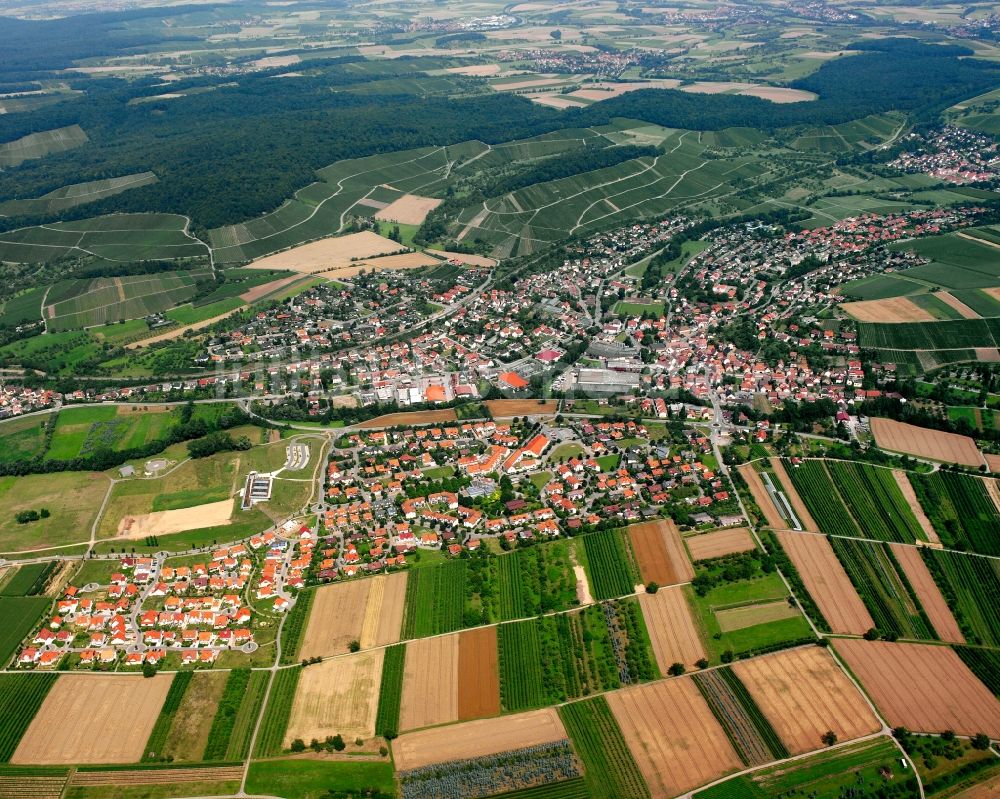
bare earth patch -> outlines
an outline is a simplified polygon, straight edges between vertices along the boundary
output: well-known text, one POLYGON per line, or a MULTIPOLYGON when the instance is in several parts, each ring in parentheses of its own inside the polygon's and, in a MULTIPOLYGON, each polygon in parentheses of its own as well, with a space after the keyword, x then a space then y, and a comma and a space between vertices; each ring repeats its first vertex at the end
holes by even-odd
POLYGON ((866 322, 894 323, 918 321, 935 321, 935 317, 926 310, 918 306, 911 300, 905 297, 895 297, 895 298, 844 303, 840 306, 842 310, 856 320, 866 322))
POLYGON ((961 734, 973 735, 982 731, 994 739, 1000 737, 1000 702, 973 674, 952 649, 940 646, 842 639, 835 642, 836 651, 842 655, 891 726, 905 726, 913 732, 939 733, 949 729, 961 734))
POLYGON ((423 223, 429 213, 442 203, 441 199, 424 197, 417 195, 405 194, 380 210, 375 215, 375 219, 382 221, 393 222, 404 224, 419 225, 423 223))
POLYGON ((541 401, 534 399, 514 400, 489 400, 485 404, 492 417, 497 418, 506 418, 527 415, 531 416, 538 415, 555 415, 558 411, 558 401, 554 400, 541 401))
POLYGON ((445 70, 447 73, 473 77, 487 77, 496 75, 500 73, 501 69, 499 64, 494 63, 492 64, 487 64, 464 66, 449 68, 445 70))
POLYGON ((404 771, 424 766, 460 759, 474 758, 567 739, 567 734, 554 708, 539 710, 497 718, 472 721, 445 727, 434 728, 402 735, 392 743, 396 770, 404 771))
POLYGON ((498 665, 497 627, 491 626, 465 631, 459 634, 458 687, 458 718, 464 720, 500 715, 500 697, 498 665))
POLYGON ((794 755, 823 747, 822 735, 829 730, 836 732, 839 741, 847 741, 878 731, 881 725, 861 694, 827 651, 819 647, 809 646, 734 663, 733 668, 784 743, 794 755))
POLYGON ((11 758, 12 764, 51 764, 130 763, 139 761, 173 679, 173 675, 163 674, 144 679, 141 675, 82 675, 70 674, 60 676, 50 691, 11 758))
POLYGON ((408 643, 405 660, 400 717, 400 730, 409 730, 457 721, 459 717, 458 701, 459 659, 459 633, 448 635, 415 640, 408 643))
POLYGON ((747 528, 733 528, 688 537, 684 539, 693 561, 706 560, 720 557, 730 554, 750 551, 755 549, 756 545, 747 528))
POLYGON ((234 504, 232 498, 220 501, 192 507, 123 517, 119 523, 116 538, 141 539, 151 535, 163 535, 224 525, 230 522, 234 504))
POLYGON ((607 700, 635 760, 647 783, 653 799, 668 799, 744 766, 694 682, 689 676, 627 688, 607 694, 607 700))
POLYGON ((889 450, 941 461, 951 462, 974 467, 978 467, 985 461, 972 438, 952 433, 924 428, 884 418, 871 418, 871 428, 879 447, 889 450))
POLYGON ((952 613, 916 547, 890 542, 890 547, 912 587, 920 603, 941 640, 951 643, 965 643, 965 639, 952 613))
POLYGON ((384 654, 384 650, 380 649, 327 660, 304 669, 300 676, 286 734, 285 747, 298 737, 307 742, 314 738, 321 740, 340 733, 347 740, 373 737, 375 730, 375 720, 384 654))
POLYGON ((860 635, 875 626, 873 621, 829 543, 825 537, 808 533, 777 532, 778 538, 800 575, 806 588, 835 633, 860 635))
POLYGON ((656 594, 639 594, 639 602, 660 672, 665 674, 673 663, 679 662, 691 669, 700 659, 708 657, 700 639, 682 588, 678 586, 661 588, 656 594))
POLYGON ((369 231, 364 231, 343 236, 336 236, 322 239, 259 259, 250 264, 248 268, 261 269, 286 270, 304 273, 316 273, 354 266, 356 261, 401 251, 405 249, 402 245, 369 231))
POLYGON ((497 261, 495 259, 483 256, 439 250, 429 250, 428 252, 441 256, 450 261, 458 262, 466 265, 490 268, 496 266, 497 261))
POLYGON ((628 533, 642 579, 644 583, 655 582, 662 586, 688 582, 694 578, 694 571, 675 524, 670 520, 659 520, 628 526, 628 533))

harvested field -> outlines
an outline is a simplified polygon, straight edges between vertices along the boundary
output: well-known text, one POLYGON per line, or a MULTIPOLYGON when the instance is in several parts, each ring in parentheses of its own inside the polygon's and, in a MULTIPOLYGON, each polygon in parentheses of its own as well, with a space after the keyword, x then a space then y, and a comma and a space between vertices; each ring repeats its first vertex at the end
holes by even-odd
POLYGON ((952 613, 916 547, 891 542, 890 548, 911 586, 938 636, 944 641, 951 643, 965 643, 965 639, 952 613))
POLYGON ((230 522, 234 503, 232 498, 226 500, 180 509, 154 512, 132 516, 124 516, 119 523, 116 538, 141 539, 151 535, 163 535, 225 525, 230 522))
POLYGON ((879 418, 871 418, 871 428, 879 447, 888 450, 940 461, 952 462, 967 466, 978 467, 984 463, 983 457, 972 438, 948 432, 927 429, 889 419, 879 418))
POLYGON ((459 633, 458 680, 458 719, 463 720, 499 715, 500 705, 498 661, 497 628, 491 626, 459 633))
POLYGON ((652 799, 668 799, 740 768, 744 765, 690 676, 628 688, 607 694, 606 698, 650 790, 652 799))
POLYGON ((369 272, 376 270, 402 270, 437 265, 441 263, 440 259, 428 255, 422 252, 413 252, 381 256, 360 261, 350 267, 334 270, 328 276, 333 279, 340 277, 346 278, 355 276, 363 270, 369 272))
POLYGON ((459 633, 415 640, 408 643, 405 660, 399 730, 409 730, 457 721, 459 717, 458 698, 459 664, 459 633))
POLYGON ((457 419, 454 409, 443 409, 441 410, 434 410, 394 413, 381 416, 368 420, 357 425, 361 429, 377 429, 397 426, 402 427, 456 421, 457 419))
MULTIPOLYGON (((988 454, 984 454, 988 468, 991 473, 1000 473, 1000 455, 988 454)), ((998 505, 998 509, 1000 509, 1000 505, 998 505)))
POLYGON ((643 583, 655 582, 662 586, 688 582, 694 578, 694 570, 688 558, 676 526, 671 520, 660 520, 629 526, 628 531, 643 583))
POLYGON ((1000 702, 973 674, 952 649, 940 646, 843 639, 835 643, 836 651, 842 655, 891 726, 905 726, 913 732, 942 732, 949 729, 961 734, 973 735, 982 731, 994 739, 1000 737, 1000 702))
POLYGON ((685 541, 693 561, 712 559, 735 553, 746 552, 755 549, 756 545, 747 528, 734 528, 687 537, 685 541))
POLYGON ((379 575, 369 580, 370 586, 359 642, 364 649, 395 643, 399 640, 401 629, 407 580, 407 573, 394 573, 386 575, 379 575))
POLYGON ((299 655, 303 659, 347 653, 350 642, 361 639, 372 580, 355 580, 321 587, 316 590, 299 655))
POLYGON ((70 675, 61 675, 49 692, 11 759, 10 763, 54 765, 90 763, 130 763, 139 761, 172 682, 173 676, 164 674, 149 678, 133 675, 70 675), (122 729, 127 722, 127 735, 122 729))
POLYGON ((442 200, 409 194, 405 194, 378 211, 375 215, 376 220, 392 222, 403 224, 418 225, 422 224, 429 213, 441 204, 442 200))
POLYGON ((559 741, 568 737, 556 710, 549 708, 520 714, 467 722, 457 725, 430 729, 402 735, 393 742, 393 754, 397 771, 405 771, 433 764, 492 755, 506 751, 559 741))
POLYGON ((259 259, 250 264, 248 268, 261 269, 285 270, 303 273, 315 273, 354 266, 358 260, 398 252, 405 249, 402 245, 369 231, 326 238, 303 245, 259 259))
POLYGON ((780 458, 771 457, 769 462, 775 475, 781 484, 781 488, 792 507, 794 513, 804 530, 820 530, 795 488, 790 477, 787 473, 780 458))
POLYGON ((830 653, 820 647, 810 646, 737 662, 732 667, 790 752, 797 754, 824 747, 821 736, 829 730, 835 731, 839 741, 848 741, 877 731, 882 726, 862 695, 840 668, 830 653))
POLYGON ((893 297, 895 298, 843 303, 840 308, 854 319, 864 322, 876 322, 883 323, 925 321, 935 321, 935 317, 928 311, 918 306, 911 300, 905 297, 893 297))
POLYGON ((554 94, 532 94, 529 99, 536 104, 562 109, 583 107, 585 103, 571 99, 568 95, 554 94))
POLYGON ((778 511, 771 499, 758 472, 754 469, 752 464, 744 464, 737 467, 740 474, 744 479, 757 505, 764 517, 767 526, 776 529, 788 528, 788 523, 778 511))
POLYGON ((369 738, 375 735, 375 722, 384 651, 380 649, 327 660, 302 669, 288 721, 284 744, 286 748, 297 737, 307 742, 314 738, 321 740, 340 733, 346 739, 369 738))
POLYGON ((805 533, 777 532, 779 541, 798 571, 806 588, 835 633, 860 635, 875 626, 873 621, 827 539, 823 536, 805 533))
POLYGON ((665 675, 673 663, 679 662, 690 668, 707 655, 698 633, 681 586, 662 587, 656 594, 639 594, 639 601, 656 660, 661 673, 665 675))
POLYGON ((715 616, 722 632, 729 632, 753 626, 795 617, 799 615, 799 610, 784 600, 781 600, 715 611, 715 616))
POLYGON ((569 97, 595 101, 599 101, 613 98, 629 92, 644 89, 674 89, 680 85, 680 81, 676 79, 664 79, 651 81, 633 82, 587 84, 585 88, 572 92, 569 97))
POLYGON ((497 418, 504 418, 528 415, 555 415, 558 411, 559 404, 557 400, 550 400, 540 401, 536 399, 527 399, 523 400, 489 400, 485 404, 492 417, 497 418))
POLYGON ((893 476, 904 498, 908 504, 928 541, 934 544, 940 545, 940 539, 932 524, 926 515, 905 472, 898 470, 893 470, 893 476))
POLYGON ((999 775, 989 778, 958 793, 953 795, 950 799, 1000 799, 1000 774, 999 775))
POLYGON ((467 265, 490 268, 496 266, 497 262, 496 259, 478 255, 435 250, 429 250, 428 252, 444 257, 449 261, 453 261, 467 265))

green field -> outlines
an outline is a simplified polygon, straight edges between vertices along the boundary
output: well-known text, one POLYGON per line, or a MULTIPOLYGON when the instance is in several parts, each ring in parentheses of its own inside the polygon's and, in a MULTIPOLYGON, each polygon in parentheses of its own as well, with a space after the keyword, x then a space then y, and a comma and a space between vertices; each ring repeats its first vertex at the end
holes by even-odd
POLYGON ((785 470, 789 475, 795 491, 800 495, 808 510, 822 532, 832 535, 853 536, 860 536, 860 530, 841 499, 823 461, 805 460, 798 467, 794 467, 788 462, 784 462, 785 470))
POLYGON ((402 638, 407 639, 441 634, 458 630, 464 626, 467 563, 457 559, 415 570, 408 577, 406 591, 402 638))
POLYGON ((57 563, 52 561, 42 563, 28 564, 16 568, 15 573, 6 580, 0 580, 0 596, 35 596, 43 593, 49 576, 57 569, 57 563))
POLYGON ((87 135, 78 124, 61 128, 32 133, 12 141, 0 144, 0 168, 7 168, 17 166, 27 160, 38 159, 50 154, 63 152, 80 146, 88 141, 87 135))
POLYGON ((587 535, 582 538, 587 570, 593 590, 594 597, 599 600, 621 596, 633 593, 640 579, 632 557, 630 542, 622 531, 612 530, 587 535))
POLYGON ((173 722, 193 679, 194 673, 189 671, 175 673, 165 700, 146 744, 142 759, 146 761, 153 762, 160 760, 164 755, 173 722))
POLYGON ((904 543, 912 543, 925 537, 918 522, 889 470, 854 462, 829 460, 825 465, 840 495, 853 517, 858 523, 864 537, 904 543))
POLYGON ((990 559, 981 556, 921 548, 921 553, 962 631, 968 643, 1000 648, 1000 604, 996 601, 1000 593, 1000 560, 990 559))
POLYGON ((985 347, 997 347, 1000 334, 1000 319, 965 319, 957 320, 930 322, 878 323, 858 322, 858 343, 863 348, 901 350, 960 350, 985 347))
POLYGON ((7 763, 15 751, 19 742, 57 678, 55 674, 0 674, 0 763, 7 763))
POLYGON ((293 665, 293 667, 281 669, 276 673, 270 690, 264 716, 259 730, 254 753, 255 757, 272 757, 281 753, 291 710, 302 667, 293 665))
POLYGON ((396 795, 392 764, 387 761, 363 761, 359 762, 287 759, 283 760, 258 761, 251 764, 248 775, 246 789, 250 794, 263 795, 278 795, 287 799, 324 799, 329 796, 357 797, 370 796, 374 799, 387 799, 396 795))
POLYGON ((384 657, 375 726, 375 734, 392 739, 398 731, 406 648, 406 644, 397 644, 386 648, 384 657))
POLYGON ((584 763, 584 779, 590 799, 648 799, 650 793, 604 696, 560 706, 559 713, 575 749, 584 763))
POLYGON ((34 199, 9 200, 0 204, 0 214, 7 216, 33 216, 52 215, 80 205, 101 200, 131 189, 149 185, 157 181, 156 175, 151 172, 142 172, 124 176, 75 184, 59 188, 34 199))
POLYGON ((653 301, 646 303, 642 302, 621 300, 613 307, 613 313, 624 316, 642 316, 646 314, 651 314, 656 317, 663 316, 664 304, 662 301, 653 301))
POLYGON ((498 556, 487 561, 486 579, 491 588, 487 601, 490 621, 510 621, 556 610, 567 609, 576 602, 576 582, 569 556, 569 543, 555 542, 498 556))
POLYGON ((14 552, 84 542, 89 539, 91 528, 110 484, 106 476, 99 473, 77 472, 62 472, 18 477, 0 477, 0 551, 14 552), (49 510, 50 517, 25 524, 17 524, 14 515, 23 510, 39 510, 43 508, 49 510))
POLYGON ((1 596, 0 601, 0 617, 5 620, 0 636, 0 663, 7 664, 19 650, 21 642, 35 627, 51 607, 52 601, 45 597, 15 597, 1 596))
POLYGON ((944 545, 949 548, 964 550, 986 555, 1000 555, 1000 538, 997 534, 996 510, 982 480, 978 478, 942 471, 926 475, 911 475, 911 481, 920 503, 944 545))
POLYGON ((265 694, 269 676, 265 671, 252 671, 245 668, 231 670, 213 721, 203 759, 207 761, 242 761, 249 753, 250 741, 265 694))
POLYGON ((306 628, 312 604, 316 594, 316 590, 303 590, 298 593, 294 603, 281 629, 281 640, 282 646, 281 663, 290 664, 297 661, 303 634, 306 628))
POLYGON ((26 323, 36 323, 42 321, 42 302, 47 289, 42 286, 24 291, 9 299, 0 308, 0 323, 11 326, 15 326, 26 323))
POLYGON ((45 439, 44 428, 51 414, 17 417, 3 422, 0 426, 0 463, 7 463, 24 460, 28 460, 42 455, 45 445, 45 439))

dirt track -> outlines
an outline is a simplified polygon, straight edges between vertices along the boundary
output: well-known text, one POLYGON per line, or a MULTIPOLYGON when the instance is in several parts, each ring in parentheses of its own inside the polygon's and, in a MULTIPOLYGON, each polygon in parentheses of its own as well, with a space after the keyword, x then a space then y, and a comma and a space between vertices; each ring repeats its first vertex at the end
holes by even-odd
POLYGON ((825 537, 808 533, 780 532, 776 535, 801 576, 806 588, 835 633, 860 635, 875 626, 872 619, 837 558, 829 542, 825 537))
POLYGON ((917 596, 931 623, 941 640, 951 643, 965 643, 965 639, 953 615, 916 547, 891 542, 890 547, 917 596))
POLYGON ((737 662, 733 668, 789 750, 796 754, 824 747, 821 737, 828 730, 834 731, 840 741, 851 740, 877 731, 881 725, 866 703, 862 695, 835 662, 830 653, 819 647, 811 646, 737 662))
POLYGON ((656 594, 639 594, 639 601, 657 662, 662 674, 666 674, 670 666, 677 661, 691 669, 700 659, 707 657, 681 586, 662 587, 656 594))
POLYGON ((939 733, 949 729, 961 734, 973 735, 983 731, 993 739, 1000 738, 1000 702, 969 670, 954 651, 947 647, 905 643, 872 642, 855 639, 843 639, 835 642, 836 651, 842 655, 891 726, 904 726, 915 732, 939 733))

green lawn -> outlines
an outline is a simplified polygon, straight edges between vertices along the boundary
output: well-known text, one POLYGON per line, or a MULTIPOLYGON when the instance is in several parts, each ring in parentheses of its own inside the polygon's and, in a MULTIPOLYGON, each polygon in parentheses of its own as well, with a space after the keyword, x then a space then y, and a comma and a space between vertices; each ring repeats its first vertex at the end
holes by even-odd
POLYGON ((252 794, 277 795, 289 799, 319 799, 326 796, 328 791, 341 792, 361 792, 372 789, 387 796, 395 796, 393 768, 390 762, 360 761, 356 762, 301 759, 258 761, 251 764, 247 782, 247 791, 252 794))
POLYGON ((18 477, 0 477, 0 552, 36 549, 88 541, 95 518, 110 484, 108 478, 100 473, 78 472, 62 472, 18 477), (50 512, 50 517, 25 524, 17 524, 14 515, 23 510, 41 510, 43 507, 50 512))

